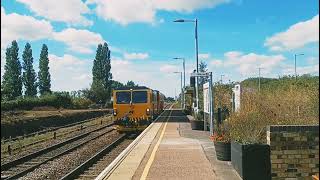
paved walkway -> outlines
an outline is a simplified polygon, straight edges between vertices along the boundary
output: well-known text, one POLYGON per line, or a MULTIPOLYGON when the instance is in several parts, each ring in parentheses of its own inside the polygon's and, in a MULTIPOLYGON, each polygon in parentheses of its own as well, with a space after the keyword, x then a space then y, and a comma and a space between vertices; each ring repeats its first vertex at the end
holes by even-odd
POLYGON ((198 180, 203 179, 212 179, 217 180, 221 179, 230 180, 242 180, 233 169, 230 163, 216 160, 213 142, 209 141, 209 132, 191 130, 187 117, 181 113, 181 111, 174 110, 165 112, 164 116, 159 119, 145 136, 123 161, 108 179, 115 179, 152 180, 183 179, 190 180, 194 179, 198 180))

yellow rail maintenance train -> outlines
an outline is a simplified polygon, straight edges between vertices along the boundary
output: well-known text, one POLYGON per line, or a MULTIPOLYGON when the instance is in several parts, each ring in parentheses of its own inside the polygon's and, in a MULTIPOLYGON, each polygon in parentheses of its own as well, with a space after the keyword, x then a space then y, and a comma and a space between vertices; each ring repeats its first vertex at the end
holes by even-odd
POLYGON ((157 116, 164 110, 164 100, 165 96, 157 90, 153 90, 147 87, 143 86, 138 86, 136 87, 124 87, 113 90, 113 115, 114 121, 117 126, 117 130, 120 132, 125 132, 127 133, 141 131, 145 129, 154 119, 157 116))

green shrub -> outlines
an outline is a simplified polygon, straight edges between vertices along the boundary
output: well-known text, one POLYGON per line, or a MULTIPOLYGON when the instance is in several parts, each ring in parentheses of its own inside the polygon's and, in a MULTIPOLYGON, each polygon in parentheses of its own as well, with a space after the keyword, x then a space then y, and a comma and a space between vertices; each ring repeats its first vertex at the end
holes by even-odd
POLYGON ((1 104, 1 110, 13 110, 17 109, 22 110, 30 110, 35 107, 48 106, 52 106, 56 108, 61 108, 59 107, 68 108, 72 107, 71 97, 70 97, 68 93, 64 92, 53 92, 55 93, 51 94, 44 95, 40 97, 26 97, 22 98, 22 97, 15 99, 17 100, 6 101, 2 101, 1 104))
POLYGON ((72 101, 72 107, 75 109, 85 109, 89 107, 89 105, 93 104, 93 101, 90 100, 85 98, 73 98, 72 101))

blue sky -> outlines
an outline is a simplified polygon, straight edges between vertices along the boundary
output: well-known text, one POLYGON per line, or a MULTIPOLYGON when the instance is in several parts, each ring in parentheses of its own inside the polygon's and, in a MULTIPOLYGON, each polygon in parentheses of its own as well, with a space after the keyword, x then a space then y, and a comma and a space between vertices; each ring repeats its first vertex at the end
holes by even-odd
POLYGON ((208 70, 213 72, 215 82, 220 79, 220 75, 224 74, 223 81, 239 81, 249 77, 257 76, 259 67, 264 68, 260 71, 264 77, 276 77, 294 73, 294 54, 302 53, 306 54, 297 58, 297 70, 299 74, 309 73, 315 75, 319 75, 319 16, 318 1, 285 0, 281 1, 270 0, 266 1, 240 0, 88 0, 70 0, 57 2, 53 0, 3 0, 1 4, 1 66, 3 70, 5 49, 13 39, 17 39, 20 49, 20 57, 26 42, 30 43, 33 49, 34 65, 37 71, 40 51, 43 42, 48 45, 53 90, 76 90, 88 87, 91 82, 91 70, 96 48, 98 44, 106 41, 110 46, 112 58, 112 71, 114 79, 124 83, 129 80, 160 90, 168 96, 174 96, 175 91, 179 91, 180 83, 180 77, 172 72, 182 70, 181 61, 171 59, 175 57, 184 57, 186 61, 186 82, 189 83, 189 74, 195 66, 194 23, 172 23, 176 18, 191 19, 197 18, 199 22, 199 59, 208 64, 208 70))

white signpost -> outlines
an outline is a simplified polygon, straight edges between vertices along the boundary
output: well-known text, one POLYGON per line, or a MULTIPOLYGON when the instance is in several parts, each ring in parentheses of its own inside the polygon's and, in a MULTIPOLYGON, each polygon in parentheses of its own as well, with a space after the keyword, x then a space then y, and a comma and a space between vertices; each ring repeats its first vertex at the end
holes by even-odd
POLYGON ((203 96, 204 108, 204 112, 206 113, 210 113, 210 108, 209 110, 210 106, 209 93, 209 82, 208 82, 204 84, 203 85, 203 96))
POLYGON ((232 102, 233 104, 233 110, 236 112, 240 110, 240 106, 241 92, 241 88, 240 84, 236 84, 234 88, 232 88, 233 94, 233 100, 232 98, 233 102, 232 102))
MULTIPOLYGON (((212 72, 204 72, 200 73, 191 73, 191 76, 198 77, 209 77, 209 82, 204 84, 203 89, 204 87, 204 112, 209 113, 210 121, 210 134, 212 137, 213 133, 214 122, 213 113, 214 115, 213 108, 213 101, 212 84, 212 72)), ((204 120, 204 129, 206 132, 207 128, 207 124, 205 118, 204 120)))

